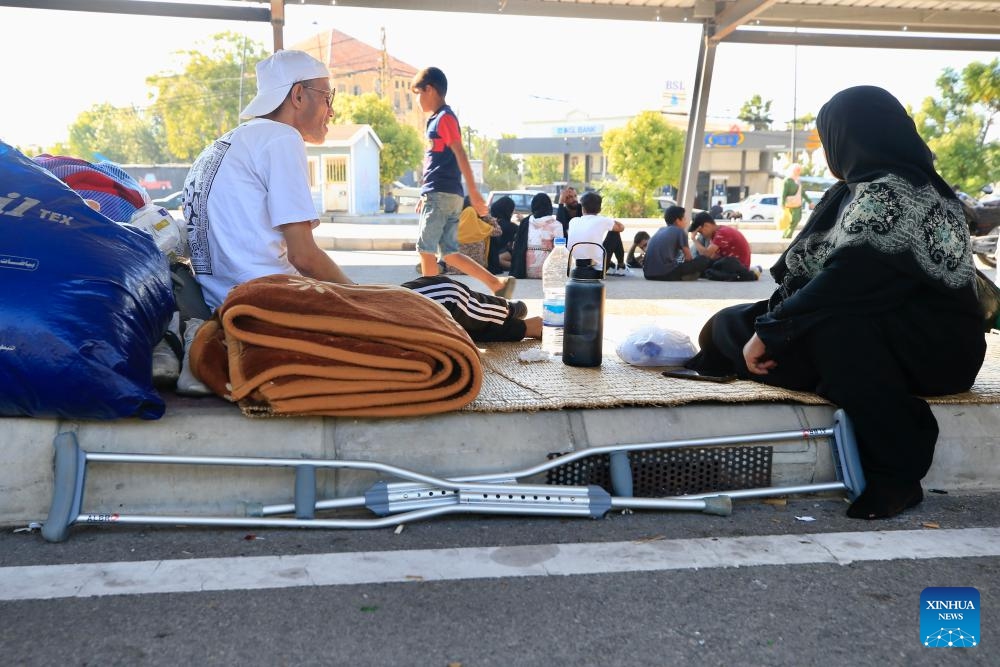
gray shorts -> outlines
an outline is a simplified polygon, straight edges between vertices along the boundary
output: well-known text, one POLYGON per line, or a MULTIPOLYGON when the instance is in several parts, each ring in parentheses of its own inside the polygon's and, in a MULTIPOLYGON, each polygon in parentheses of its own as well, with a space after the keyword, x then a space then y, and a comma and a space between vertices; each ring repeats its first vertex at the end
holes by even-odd
POLYGON ((450 193, 432 192, 422 195, 423 207, 420 215, 417 248, 420 253, 437 254, 439 250, 442 257, 458 252, 457 227, 464 200, 462 196, 450 193))

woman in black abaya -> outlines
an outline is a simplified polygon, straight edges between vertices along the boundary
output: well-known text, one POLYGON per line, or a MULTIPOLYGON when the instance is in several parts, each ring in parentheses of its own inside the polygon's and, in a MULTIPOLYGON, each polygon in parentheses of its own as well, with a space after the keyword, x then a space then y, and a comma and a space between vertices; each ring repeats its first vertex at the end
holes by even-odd
POLYGON ((830 170, 839 180, 819 202, 804 229, 771 270, 779 286, 769 300, 723 309, 707 322, 699 337, 701 351, 687 366, 705 374, 729 374, 795 390, 814 391, 843 408, 853 422, 867 484, 864 492, 849 506, 848 517, 872 519, 892 516, 922 501, 921 481, 931 464, 939 427, 927 403, 918 396, 944 395, 969 390, 984 359, 985 343, 967 225, 955 194, 934 169, 931 154, 905 110, 893 96, 879 87, 861 86, 841 91, 821 108, 816 122, 830 170))

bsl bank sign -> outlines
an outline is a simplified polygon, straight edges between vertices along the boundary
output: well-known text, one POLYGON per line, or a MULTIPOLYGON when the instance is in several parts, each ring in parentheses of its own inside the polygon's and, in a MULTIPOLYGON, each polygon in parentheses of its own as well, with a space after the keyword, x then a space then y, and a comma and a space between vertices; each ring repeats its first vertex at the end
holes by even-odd
POLYGON ((920 601, 920 624, 921 642, 926 648, 970 648, 978 646, 980 642, 980 592, 974 587, 928 587, 922 591, 920 601))

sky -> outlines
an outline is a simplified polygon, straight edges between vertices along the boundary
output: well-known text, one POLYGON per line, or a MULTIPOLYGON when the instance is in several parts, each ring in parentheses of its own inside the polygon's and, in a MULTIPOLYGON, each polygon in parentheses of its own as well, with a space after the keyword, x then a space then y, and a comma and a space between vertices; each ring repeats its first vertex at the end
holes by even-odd
MULTIPOLYGON (((695 71, 700 30, 697 26, 656 22, 608 21, 290 5, 286 6, 285 46, 333 27, 378 48, 384 26, 389 53, 415 67, 438 66, 449 76, 449 100, 463 124, 495 138, 504 132, 526 137, 525 122, 629 116, 643 110, 660 109, 668 82, 681 82, 690 91, 695 71)), ((147 75, 182 70, 184 62, 175 53, 205 45, 212 34, 227 30, 244 34, 272 48, 270 24, 11 8, 0 8, 3 102, 0 106, 0 139, 19 146, 48 145, 67 139, 68 128, 80 112, 102 102, 143 107, 150 103, 147 75)), ((832 94, 851 85, 879 84, 916 109, 925 97, 936 95, 935 81, 946 66, 959 70, 972 61, 991 62, 996 53, 723 44, 718 47, 708 113, 711 121, 733 123, 742 104, 756 93, 772 103, 776 130, 793 117, 815 112, 832 94)))

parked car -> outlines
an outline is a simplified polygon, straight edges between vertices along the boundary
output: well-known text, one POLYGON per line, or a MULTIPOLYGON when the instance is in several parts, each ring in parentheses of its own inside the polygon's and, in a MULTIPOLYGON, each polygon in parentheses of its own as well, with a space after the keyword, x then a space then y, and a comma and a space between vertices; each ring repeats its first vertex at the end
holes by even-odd
POLYGON ((396 200, 398 213, 413 213, 420 198, 420 186, 408 186, 398 181, 395 181, 390 191, 396 200))
POLYGON ((671 206, 677 205, 677 201, 673 198, 666 196, 659 196, 654 198, 657 201, 660 211, 664 211, 671 206))
POLYGON ((781 213, 781 208, 779 204, 779 196, 775 194, 758 194, 751 195, 741 202, 738 208, 740 214, 743 219, 759 220, 768 219, 777 219, 781 213))
MULTIPOLYGON (((491 206, 493 202, 505 196, 509 196, 514 201, 515 207, 515 214, 522 217, 526 217, 531 214, 531 200, 540 192, 532 190, 511 190, 507 191, 492 191, 487 199, 487 204, 491 206)), ((553 203, 554 209, 557 205, 553 203)))
POLYGON ((739 219, 743 217, 740 209, 742 202, 736 202, 722 205, 722 215, 724 219, 739 219))
POLYGON ((167 196, 151 200, 153 204, 168 210, 178 210, 182 208, 183 198, 183 191, 178 191, 167 196))

